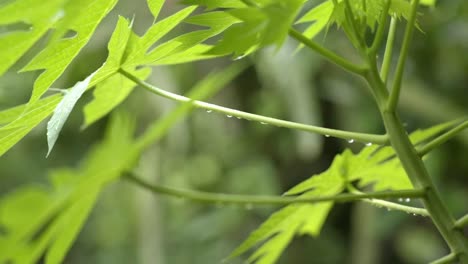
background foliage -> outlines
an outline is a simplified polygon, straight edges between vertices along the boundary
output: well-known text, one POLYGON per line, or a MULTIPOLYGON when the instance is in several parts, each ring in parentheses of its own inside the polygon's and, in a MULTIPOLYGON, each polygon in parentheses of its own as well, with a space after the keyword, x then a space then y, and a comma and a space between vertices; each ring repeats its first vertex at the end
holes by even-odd
MULTIPOLYGON (((196 109, 191 116, 171 129, 167 136, 145 153, 139 166, 142 175, 171 186, 219 192, 253 194, 279 194, 314 174, 325 171, 335 156, 346 148, 359 150, 363 145, 241 120, 196 109)), ((261 207, 210 206, 172 198, 156 197, 123 181, 114 183, 104 190, 77 240, 66 259, 67 263, 218 263, 277 208, 261 207)), ((253 65, 211 100, 220 104, 247 111, 306 123, 357 131, 381 131, 378 113, 359 80, 349 76, 306 49, 294 57, 288 56, 296 47, 292 40, 286 40, 282 49, 268 48, 246 59, 253 65)), ((335 205, 319 238, 296 237, 280 259, 280 263, 342 263, 346 260, 353 263, 421 263, 437 258, 448 251, 427 219, 398 212, 391 213, 362 203, 335 205)), ((409 65, 401 102, 402 114, 409 131, 468 114, 466 91, 468 65, 468 2, 461 0, 440 1, 435 9, 428 12, 418 21, 423 32, 417 32, 410 52, 409 65)), ((45 124, 39 126, 0 159, 0 194, 5 195, 23 184, 33 182, 46 188, 47 173, 51 168, 78 167, 95 142, 103 136, 108 117, 82 131, 83 118, 79 111, 73 111, 53 151, 46 160, 45 124)), ((154 22, 144 0, 134 1, 120 1, 98 27, 96 33, 54 86, 69 87, 84 79, 102 64, 107 56, 107 43, 120 15, 126 17, 135 16, 133 28, 139 35, 154 22)), ((468 200, 466 177, 468 170, 466 151, 468 136, 465 132, 429 156, 426 163, 455 215, 461 215, 468 200)), ((194 63, 154 68, 148 82, 181 94, 214 68, 225 67, 229 62, 227 58, 194 63)), ((5 109, 28 101, 37 72, 17 73, 45 43, 41 40, 0 79, 0 107, 5 109)), ((176 104, 138 89, 118 109, 131 111, 138 119, 136 131, 141 131, 155 118, 173 109, 176 104)), ((351 48, 340 33, 331 30, 316 37, 331 48, 352 54, 351 48)), ((181 8, 174 1, 168 1, 160 16, 165 17, 181 8)), ((86 93, 76 106, 81 109, 92 96, 86 93)), ((125 132, 114 139, 125 146, 125 132)), ((177 29, 179 34, 193 28, 186 26, 177 29)), ((86 32, 87 28, 71 26, 77 32, 86 32)), ((50 56, 62 47, 54 47, 46 56, 50 56)), ((79 20, 63 22, 82 25, 79 20)), ((53 183, 59 186, 67 185, 67 181, 53 183)), ((54 0, 46 7, 53 11, 54 0)), ((73 174, 68 171, 56 170, 61 174, 73 174)), ((29 69, 40 67, 31 62, 29 69)), ((230 262, 242 263, 242 257, 230 262)), ((402 32, 398 32, 397 41, 401 39, 402 32)), ((240 50, 235 57, 247 51, 240 50)), ((58 67, 52 63, 47 67, 58 67)))

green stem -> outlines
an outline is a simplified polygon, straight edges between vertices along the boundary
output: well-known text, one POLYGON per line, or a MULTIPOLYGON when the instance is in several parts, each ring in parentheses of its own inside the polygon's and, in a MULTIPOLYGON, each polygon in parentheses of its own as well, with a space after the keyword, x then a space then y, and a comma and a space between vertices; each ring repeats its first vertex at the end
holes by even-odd
MULTIPOLYGON (((336 54, 332 51, 325 48, 313 41, 309 39, 302 34, 298 31, 290 27, 289 31, 289 35, 303 44, 321 55, 330 61, 343 68, 355 74, 362 75, 366 72, 366 68, 356 65, 341 57, 336 54)), ((257 7, 259 6, 253 1, 251 0, 240 0, 248 6, 257 7)))
MULTIPOLYGON (((388 11, 390 7, 390 0, 387 0, 383 9, 376 34, 371 47, 370 46, 369 52, 370 56, 375 57, 382 43, 384 36, 386 25, 387 23, 388 11)), ((387 47, 389 47, 388 44, 387 47)))
POLYGON ((395 112, 382 111, 382 115, 387 132, 390 138, 390 141, 406 172, 416 188, 425 190, 426 193, 423 202, 434 223, 449 246, 452 252, 461 252, 458 259, 463 263, 468 263, 468 245, 465 235, 459 230, 454 228, 455 224, 455 220, 441 199, 422 161, 411 142, 398 116, 395 112))
POLYGON ((464 122, 445 133, 441 135, 422 147, 417 149, 417 152, 421 157, 425 155, 431 151, 435 148, 441 145, 446 142, 465 129, 468 128, 468 121, 464 122))
POLYGON ((358 49, 361 53, 365 53, 366 48, 367 48, 364 40, 362 35, 360 33, 358 28, 356 24, 356 19, 355 21, 353 10, 350 4, 349 5, 349 0, 344 0, 346 6, 345 10, 346 14, 346 18, 347 22, 351 27, 352 32, 351 33, 357 41, 358 49))
POLYGON ((139 79, 121 68, 120 73, 141 86, 151 92, 158 95, 178 102, 189 103, 193 106, 200 108, 225 114, 229 117, 235 117, 253 121, 257 121, 263 124, 266 124, 314 133, 323 134, 321 135, 330 136, 366 143, 378 144, 383 145, 387 143, 387 135, 379 135, 363 133, 358 133, 326 128, 288 121, 254 114, 241 111, 196 100, 191 99, 183 96, 166 91, 151 85, 139 79))
MULTIPOLYGON (((387 208, 389 210, 393 210, 402 211, 410 214, 417 215, 425 216, 429 216, 428 211, 423 208, 417 208, 387 201, 373 198, 374 199, 363 199, 362 201, 370 204, 380 208, 383 207, 387 208)), ((362 194, 364 193, 360 191, 351 185, 349 184, 347 185, 347 189, 350 193, 357 194, 362 194)), ((403 199, 407 199, 409 198, 405 198, 403 199)))
POLYGON ((396 107, 398 101, 401 88, 403 74, 408 53, 415 25, 418 3, 419 5, 419 0, 413 0, 411 4, 411 9, 412 7, 411 13, 406 26, 403 42, 397 66, 395 73, 395 77, 391 92, 390 98, 387 107, 388 111, 393 111, 396 107))
POLYGON ((216 193, 203 192, 191 190, 186 190, 153 184, 152 184, 130 173, 125 178, 138 185, 154 193, 182 198, 195 201, 209 203, 239 204, 250 205, 285 205, 299 203, 317 203, 334 201, 332 202, 342 203, 356 201, 369 198, 401 198, 406 197, 419 198, 423 196, 424 192, 420 190, 412 190, 390 191, 368 193, 356 194, 346 193, 337 195, 311 198, 280 196, 254 195, 243 195, 216 193))
POLYGON ((289 35, 303 44, 316 52, 337 65, 350 72, 363 76, 367 71, 367 67, 357 65, 339 56, 331 50, 325 48, 313 41, 294 29, 291 28, 289 31, 289 35))
POLYGON ((403 205, 397 203, 389 202, 384 200, 376 199, 364 199, 363 201, 367 203, 371 204, 380 208, 383 207, 387 208, 389 210, 403 211, 409 214, 424 216, 430 216, 427 210, 423 208, 419 208, 403 205))
POLYGON ((462 217, 463 218, 458 219, 455 223, 455 227, 459 229, 461 229, 468 225, 468 214, 467 214, 462 217))
POLYGON ((394 41, 396 32, 397 20, 396 18, 392 17, 390 23, 390 24, 386 45, 386 47, 382 64, 380 75, 384 83, 387 84, 388 80, 388 76, 390 68, 393 52, 394 41))
POLYGON ((431 262, 430 264, 445 264, 454 263, 457 259, 457 255, 458 254, 452 253, 439 259, 431 262))

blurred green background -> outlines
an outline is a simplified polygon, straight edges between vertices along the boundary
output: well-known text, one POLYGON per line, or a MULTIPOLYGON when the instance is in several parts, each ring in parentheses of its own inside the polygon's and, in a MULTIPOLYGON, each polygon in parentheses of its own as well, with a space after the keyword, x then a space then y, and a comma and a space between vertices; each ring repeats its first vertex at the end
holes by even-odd
MULTIPOLYGON (((327 168, 334 155, 349 147, 356 151, 364 146, 340 140, 260 124, 195 109, 191 116, 173 128, 165 138, 146 152, 138 168, 142 177, 174 187, 230 193, 279 195, 294 185, 327 168)), ((277 208, 273 207, 240 207, 220 205, 204 205, 180 199, 157 196, 121 180, 107 187, 67 258, 65 263, 121 263, 202 264, 219 263, 277 208)), ((252 66, 210 101, 222 105, 264 115, 317 125, 355 131, 381 133, 383 129, 376 107, 361 80, 349 75, 306 49, 292 57, 298 43, 289 40, 281 50, 265 49, 246 59, 252 66)), ((416 32, 408 63, 400 111, 409 132, 468 114, 468 2, 463 0, 445 0, 438 3, 437 8, 421 10, 424 14, 419 20, 422 31, 416 32)), ((366 204, 355 203, 335 206, 318 238, 297 237, 282 256, 280 263, 424 263, 448 253, 444 242, 428 219, 376 208, 366 204)), ((30 182, 45 182, 47 171, 53 168, 77 165, 95 141, 102 137, 106 119, 83 131, 79 129, 83 118, 80 111, 75 110, 65 127, 51 156, 46 159, 45 123, 38 127, 0 159, 0 196, 30 182)), ((466 213, 468 197, 468 131, 431 153, 426 163, 443 196, 456 216, 466 213)), ((83 79, 101 65, 107 56, 106 46, 119 14, 130 18, 135 15, 134 29, 140 34, 153 22, 144 0, 122 1, 102 23, 91 41, 54 87, 68 87, 83 79)), ((212 70, 225 67, 232 61, 228 58, 155 69, 148 82, 177 93, 183 93, 212 70)), ((37 72, 15 73, 45 43, 39 43, 11 71, 0 78, 0 108, 4 109, 27 101, 37 72)), ((137 89, 121 107, 134 115, 141 130, 175 106, 172 102, 137 89)), ((332 28, 328 33, 317 37, 317 41, 352 59, 355 53, 341 33, 332 28)), ((167 1, 162 16, 166 16, 180 8, 175 1, 167 1)), ((77 110, 92 97, 89 93, 79 104, 77 110)), ((246 259, 239 258, 227 263, 243 263, 246 259)), ((396 41, 400 43, 402 30, 401 26, 396 41)))

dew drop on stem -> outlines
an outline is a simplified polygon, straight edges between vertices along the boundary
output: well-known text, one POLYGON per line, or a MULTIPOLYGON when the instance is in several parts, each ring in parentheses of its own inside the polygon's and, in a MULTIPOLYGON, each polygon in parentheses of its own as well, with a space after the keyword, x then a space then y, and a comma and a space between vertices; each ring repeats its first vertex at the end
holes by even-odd
POLYGON ((366 146, 372 146, 372 144, 373 143, 369 142, 364 145, 366 146))
POLYGON ((247 55, 244 54, 239 56, 238 56, 233 59, 233 60, 237 61, 235 60, 239 60, 245 57, 247 55))
POLYGON ((266 125, 268 123, 264 122, 259 122, 263 125, 266 125))
POLYGON ((405 200, 402 198, 398 198, 399 203, 400 202, 403 202, 405 200))
POLYGON ((327 137, 327 138, 331 136, 327 134, 324 136, 327 137))
POLYGON ((232 118, 232 115, 225 115, 229 118, 232 118))
POLYGON ((354 139, 350 139, 349 138, 348 143, 354 143, 354 139))
POLYGON ((406 198, 405 201, 406 202, 408 203, 412 200, 410 198, 406 198))
POLYGON ((213 111, 211 110, 206 110, 207 113, 211 113, 213 111))

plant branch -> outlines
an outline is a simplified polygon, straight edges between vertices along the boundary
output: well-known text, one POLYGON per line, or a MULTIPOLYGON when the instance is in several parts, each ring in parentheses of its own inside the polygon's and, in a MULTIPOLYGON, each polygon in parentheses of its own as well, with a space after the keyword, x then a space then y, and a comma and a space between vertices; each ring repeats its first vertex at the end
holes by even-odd
POLYGON ((365 193, 360 194, 346 193, 333 196, 327 196, 310 198, 300 197, 277 196, 257 195, 244 195, 232 194, 214 193, 180 189, 176 188, 153 184, 150 183, 138 177, 131 173, 128 173, 124 178, 154 193, 182 198, 194 201, 209 203, 242 204, 249 205, 285 205, 299 203, 309 203, 332 202, 343 203, 356 201, 369 198, 401 198, 406 197, 419 198, 423 196, 424 192, 421 190, 410 190, 392 191, 365 193))
POLYGON ((383 9, 382 10, 381 18, 380 19, 379 24, 375 37, 371 46, 369 50, 370 55, 374 57, 375 57, 382 43, 384 35, 387 22, 388 12, 388 11, 390 7, 390 1, 392 0, 387 0, 383 9))
POLYGON ((380 207, 384 207, 390 210, 402 211, 411 214, 416 215, 427 216, 425 217, 430 216, 427 210, 423 208, 420 208, 408 206, 397 203, 389 202, 384 200, 378 199, 365 199, 362 201, 376 206, 380 208, 380 207))
MULTIPOLYGON (((346 70, 359 75, 364 75, 366 71, 366 68, 357 65, 341 57, 332 51, 322 46, 311 40, 298 31, 291 27, 289 30, 289 36, 295 39, 303 44, 321 55, 330 61, 346 70)), ((241 0, 245 5, 253 7, 259 7, 254 1, 250 0, 241 0)))
POLYGON ((461 229, 468 225, 468 214, 466 214, 455 222, 455 227, 461 229))
POLYGON ((458 257, 461 263, 468 264, 468 242, 463 232, 455 228, 455 221, 452 215, 438 193, 431 178, 428 173, 423 162, 411 142, 407 133, 402 124, 397 113, 383 110, 382 114, 387 132, 390 138, 391 143, 402 165, 414 186, 425 190, 425 195, 423 199, 424 206, 429 213, 435 225, 447 243, 452 252, 459 252, 458 257))
POLYGON ((391 112, 396 108, 399 98, 402 83, 402 79, 406 61, 414 29, 417 14, 417 10, 419 2, 419 0, 412 0, 411 5, 412 10, 406 26, 403 42, 401 49, 399 58, 395 74, 395 77, 388 103, 387 110, 391 112))
POLYGON ((353 11, 351 5, 349 4, 349 0, 344 0, 346 6, 345 10, 346 14, 346 18, 347 22, 351 25, 351 30, 354 31, 350 34, 353 34, 357 41, 357 43, 356 44, 360 47, 357 47, 362 54, 366 49, 367 48, 362 36, 360 33, 358 28, 356 24, 356 20, 355 20, 353 11))
POLYGON ((417 152, 421 157, 425 155, 431 151, 435 148, 441 145, 449 140, 465 129, 468 128, 468 121, 466 121, 462 123, 443 134, 431 141, 425 145, 417 149, 417 152))
POLYGON ((301 33, 295 29, 291 28, 289 31, 289 35, 303 44, 321 55, 330 61, 348 71, 362 76, 366 73, 367 67, 357 65, 341 57, 332 51, 323 47, 315 42, 309 39, 301 33))
POLYGON ((380 74, 381 78, 386 85, 388 81, 388 76, 390 68, 393 52, 394 41, 396 32, 397 20, 395 17, 391 17, 390 25, 387 39, 385 51, 381 69, 380 74))
POLYGON ((225 114, 229 117, 235 117, 253 121, 257 121, 263 124, 266 124, 314 133, 350 140, 366 143, 378 144, 383 145, 387 143, 387 135, 381 135, 362 133, 358 133, 308 125, 264 116, 241 111, 196 100, 193 100, 184 96, 172 93, 151 85, 139 79, 125 70, 119 69, 120 73, 141 86, 151 92, 158 95, 178 102, 189 103, 193 106, 200 108, 225 114))
MULTIPOLYGON (((387 201, 379 199, 372 198, 370 199, 364 199, 361 201, 371 204, 380 208, 383 207, 387 208, 389 210, 393 210, 402 211, 410 214, 417 215, 426 216, 430 216, 426 209, 422 208, 417 208, 387 201)), ((353 186, 349 184, 347 185, 347 189, 350 193, 357 194, 364 194, 353 186)), ((410 197, 407 197, 403 199, 406 199, 410 197)))
POLYGON ((450 254, 445 256, 441 258, 434 261, 430 262, 430 264, 443 264, 454 263, 457 259, 457 254, 453 253, 450 254))

